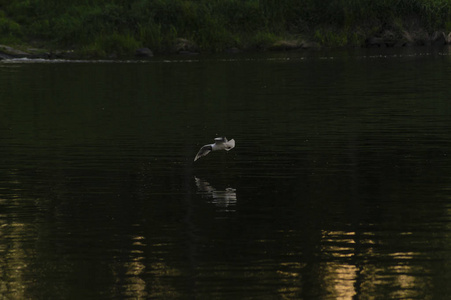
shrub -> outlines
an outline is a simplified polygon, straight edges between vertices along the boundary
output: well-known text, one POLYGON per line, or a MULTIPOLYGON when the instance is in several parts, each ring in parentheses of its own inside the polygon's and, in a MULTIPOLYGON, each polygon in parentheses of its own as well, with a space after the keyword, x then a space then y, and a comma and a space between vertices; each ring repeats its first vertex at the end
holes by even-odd
POLYGON ((3 14, 0 10, 0 37, 2 41, 9 42, 13 42, 17 41, 21 36, 22 38, 22 29, 20 25, 12 20, 9 19, 5 17, 4 12, 3 14))
POLYGON ((219 50, 234 46, 264 48, 287 36, 308 36, 315 39, 324 45, 337 46, 350 44, 354 45, 362 39, 362 35, 370 35, 386 29, 402 32, 413 18, 419 26, 429 31, 442 30, 451 31, 451 0, 330 0, 326 1, 308 0, 117 0, 0 0, 0 6, 4 13, 0 15, 0 32, 4 38, 32 40, 37 38, 55 43, 59 46, 78 46, 98 53, 102 47, 107 47, 103 52, 109 52, 112 48, 117 47, 116 52, 128 52, 132 45, 144 45, 158 51, 167 51, 178 37, 193 41, 203 50, 219 50))

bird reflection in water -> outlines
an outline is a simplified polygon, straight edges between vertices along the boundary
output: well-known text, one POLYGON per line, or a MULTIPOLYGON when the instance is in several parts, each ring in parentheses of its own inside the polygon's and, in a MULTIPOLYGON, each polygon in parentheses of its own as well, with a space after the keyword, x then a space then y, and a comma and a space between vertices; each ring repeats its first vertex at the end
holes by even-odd
POLYGON ((202 179, 195 177, 195 182, 198 190, 197 194, 201 195, 203 198, 207 198, 209 202, 215 205, 223 211, 228 212, 234 212, 237 200, 236 189, 229 187, 224 190, 218 190, 215 188, 208 182, 202 179))

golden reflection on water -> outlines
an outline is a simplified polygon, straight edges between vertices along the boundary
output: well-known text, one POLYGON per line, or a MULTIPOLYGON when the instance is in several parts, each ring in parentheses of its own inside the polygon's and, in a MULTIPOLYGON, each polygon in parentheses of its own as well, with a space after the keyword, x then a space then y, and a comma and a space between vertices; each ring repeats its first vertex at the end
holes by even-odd
POLYGON ((339 264, 332 262, 330 263, 324 263, 321 267, 321 271, 324 275, 322 279, 324 282, 324 287, 326 294, 331 296, 335 299, 352 299, 357 293, 355 287, 357 276, 358 267, 350 264, 339 264))
POLYGON ((8 171, 8 179, 4 182, 8 184, 8 188, 2 188, 0 192, 0 208, 11 208, 7 213, 0 209, 0 297, 7 299, 27 299, 27 289, 30 285, 27 276, 27 272, 30 267, 30 259, 36 256, 36 249, 25 246, 23 241, 24 237, 33 240, 38 236, 37 225, 33 223, 35 216, 31 216, 27 221, 23 221, 26 215, 18 208, 24 203, 29 205, 22 208, 26 209, 32 207, 36 200, 25 198, 21 195, 22 188, 20 180, 17 178, 18 174, 17 170, 13 169, 8 171))
POLYGON ((357 293, 355 286, 356 284, 358 270, 357 266, 350 263, 337 263, 335 260, 339 261, 345 259, 355 256, 355 232, 337 231, 330 231, 322 230, 322 243, 321 252, 326 254, 327 257, 331 257, 335 261, 331 262, 326 262, 321 264, 320 271, 323 275, 322 281, 325 294, 329 295, 336 299, 352 299, 357 293))
POLYGON ((350 257, 354 255, 354 247, 355 242, 354 238, 355 236, 355 232, 333 231, 322 231, 322 244, 321 251, 330 255, 337 258, 344 257, 350 257))
MULTIPOLYGON (((321 263, 319 267, 323 284, 324 293, 335 299, 352 299, 361 295, 381 294, 377 291, 383 286, 385 286, 384 290, 390 290, 388 294, 390 298, 416 298, 424 296, 421 292, 430 288, 431 278, 426 274, 417 276, 426 270, 410 262, 418 258, 420 253, 410 251, 379 254, 372 247, 377 246, 378 242, 369 238, 372 234, 365 234, 364 238, 357 241, 355 232, 337 231, 322 231, 322 246, 321 251, 329 261, 321 263), (359 259, 362 255, 362 250, 355 246, 365 244, 365 254, 366 260, 372 257, 374 258, 374 263, 365 262, 359 259), (378 265, 377 263, 380 259, 385 260, 390 259, 389 263, 378 265), (387 285, 393 288, 387 289, 387 285)), ((400 235, 409 235, 401 233, 400 235)))
MULTIPOLYGON (((7 299, 26 299, 27 282, 25 273, 29 265, 27 262, 29 258, 35 255, 35 251, 25 248, 19 237, 26 236, 33 236, 35 231, 35 225, 17 221, 21 217, 15 212, 6 215, 0 213, 0 288, 0 296, 3 296, 7 299)), ((11 195, 10 199, 6 199, 0 198, 0 205, 7 207, 10 205, 14 206, 16 201, 20 199, 20 195, 11 195)), ((16 181, 10 181, 16 183, 16 181)))
POLYGON ((147 295, 146 281, 142 277, 146 268, 144 264, 141 262, 141 258, 135 259, 131 262, 125 263, 124 266, 126 269, 126 278, 125 295, 134 299, 146 299, 147 295))
MULTIPOLYGON (((148 252, 144 249, 151 248, 159 248, 169 246, 165 244, 157 244, 147 245, 146 237, 142 236, 134 236, 131 241, 133 248, 129 253, 129 259, 121 264, 115 266, 115 274, 116 280, 121 286, 121 290, 119 294, 131 299, 144 299, 153 298, 180 297, 180 293, 177 291, 176 287, 171 284, 170 278, 175 278, 181 276, 181 271, 167 265, 163 258, 159 257, 149 262, 148 252)), ((155 251, 160 252, 161 250, 155 251)))
MULTIPOLYGON (((372 232, 364 232, 323 230, 318 250, 321 260, 311 263, 296 261, 299 257, 297 252, 285 254, 291 261, 280 262, 275 270, 234 269, 227 265, 220 269, 211 269, 199 276, 207 282, 214 278, 227 282, 230 278, 248 280, 251 276, 251 283, 264 279, 268 282, 277 281, 277 294, 288 299, 294 299, 303 293, 308 275, 318 281, 321 295, 333 299, 353 299, 369 295, 383 295, 391 299, 405 299, 416 298, 425 299, 433 287, 431 271, 424 268, 424 264, 415 263, 426 255, 421 252, 411 251, 407 248, 383 248, 383 244, 401 238, 411 238, 412 232, 400 232, 394 237, 372 232), (313 272, 305 272, 306 264, 314 264, 313 272)), ((182 297, 183 293, 173 279, 184 277, 182 271, 174 267, 161 256, 171 244, 149 242, 145 235, 136 235, 129 238, 130 249, 125 260, 114 263, 111 268, 116 281, 115 293, 120 296, 135 299, 182 297)), ((0 218, 0 258, 0 273, 8 281, 0 280, 0 289, 5 297, 13 299, 26 299, 30 283, 29 273, 34 274, 28 261, 37 255, 35 250, 27 249, 22 242, 24 236, 32 237, 37 235, 38 229, 36 224, 20 222, 12 212, 9 216, 9 222, 0 218)), ((261 240, 261 244, 272 243, 274 240, 261 240)), ((293 235, 296 231, 278 232, 293 235)), ((0 204, 6 200, 0 199, 0 204)))
POLYGON ((286 263, 281 263, 277 271, 277 275, 279 279, 280 284, 278 288, 278 294, 283 296, 287 299, 293 299, 303 291, 299 283, 302 279, 301 271, 305 267, 305 263, 293 262, 288 262, 286 263))

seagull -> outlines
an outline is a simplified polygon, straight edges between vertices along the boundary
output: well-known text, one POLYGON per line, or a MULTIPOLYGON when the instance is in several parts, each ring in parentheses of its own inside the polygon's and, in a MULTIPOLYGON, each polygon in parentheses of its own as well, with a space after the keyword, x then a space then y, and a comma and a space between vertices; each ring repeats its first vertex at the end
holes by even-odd
POLYGON ((223 150, 229 151, 235 147, 235 142, 232 138, 229 142, 226 137, 218 137, 213 140, 215 141, 213 144, 209 144, 202 146, 194 159, 194 161, 198 160, 201 157, 205 156, 212 151, 223 150))

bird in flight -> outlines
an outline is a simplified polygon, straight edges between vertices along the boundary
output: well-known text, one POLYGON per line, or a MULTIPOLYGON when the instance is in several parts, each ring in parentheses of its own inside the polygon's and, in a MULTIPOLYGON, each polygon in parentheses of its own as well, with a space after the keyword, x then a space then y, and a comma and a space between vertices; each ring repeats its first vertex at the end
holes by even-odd
POLYGON ((195 162, 197 160, 201 157, 205 156, 212 151, 224 150, 228 151, 234 148, 235 146, 235 141, 236 140, 232 139, 228 141, 226 137, 218 137, 213 140, 216 141, 212 144, 209 144, 202 146, 194 159, 195 162))

